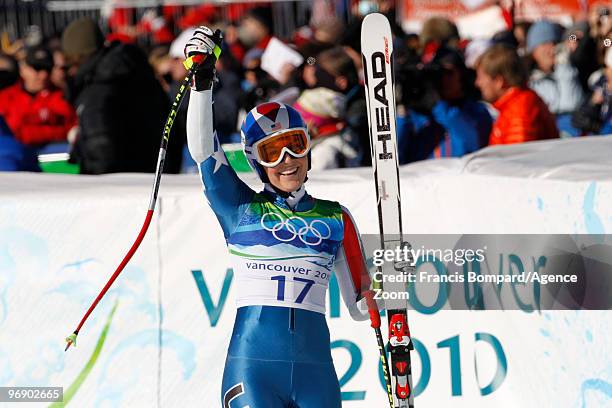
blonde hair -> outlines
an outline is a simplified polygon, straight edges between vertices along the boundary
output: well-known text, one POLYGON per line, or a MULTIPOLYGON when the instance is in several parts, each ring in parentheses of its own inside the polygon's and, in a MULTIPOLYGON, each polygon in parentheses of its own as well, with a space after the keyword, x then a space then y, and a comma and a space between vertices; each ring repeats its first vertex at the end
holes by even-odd
POLYGON ((478 62, 478 68, 480 68, 490 76, 494 78, 498 76, 502 76, 507 85, 511 87, 524 87, 527 83, 527 72, 519 56, 515 50, 503 45, 494 45, 481 56, 478 62))

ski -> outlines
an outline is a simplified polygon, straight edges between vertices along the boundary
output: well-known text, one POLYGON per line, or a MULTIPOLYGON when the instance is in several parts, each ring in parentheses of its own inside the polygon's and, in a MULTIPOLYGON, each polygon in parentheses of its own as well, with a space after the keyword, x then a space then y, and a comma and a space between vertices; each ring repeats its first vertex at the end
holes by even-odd
MULTIPOLYGON (((366 16, 362 24, 361 35, 361 49, 364 71, 372 160, 378 210, 381 245, 382 249, 394 249, 407 245, 402 239, 401 205, 396 137, 396 110, 394 86, 392 34, 388 20, 383 14, 374 13, 366 16)), ((413 400, 410 352, 413 348, 407 318, 407 299, 385 300, 389 329, 389 343, 391 374, 392 408, 412 408, 414 404, 413 400)), ((382 289, 386 292, 400 293, 406 291, 405 283, 400 282, 396 283, 384 282, 382 289)), ((384 275, 396 275, 395 264, 386 263, 379 268, 384 275)))

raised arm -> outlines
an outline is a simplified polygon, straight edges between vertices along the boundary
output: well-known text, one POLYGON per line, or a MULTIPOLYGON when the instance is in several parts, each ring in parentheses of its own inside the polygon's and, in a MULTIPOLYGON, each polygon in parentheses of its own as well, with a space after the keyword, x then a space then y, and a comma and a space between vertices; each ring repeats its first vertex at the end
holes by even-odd
POLYGON ((254 193, 246 184, 242 182, 229 164, 218 140, 214 125, 213 94, 212 90, 216 57, 214 50, 221 42, 220 30, 215 33, 205 27, 200 27, 195 31, 194 35, 185 48, 185 52, 188 57, 204 53, 206 57, 196 72, 190 95, 187 117, 187 137, 190 154, 198 166, 205 194, 223 229, 224 234, 227 238, 237 225, 247 206, 251 201, 254 193))
POLYGON ((369 313, 365 295, 371 288, 371 280, 366 261, 366 257, 357 227, 349 211, 344 207, 342 207, 342 215, 344 227, 344 235, 342 243, 337 252, 334 264, 334 268, 343 300, 348 309, 351 316, 354 320, 362 321, 372 317, 369 313))

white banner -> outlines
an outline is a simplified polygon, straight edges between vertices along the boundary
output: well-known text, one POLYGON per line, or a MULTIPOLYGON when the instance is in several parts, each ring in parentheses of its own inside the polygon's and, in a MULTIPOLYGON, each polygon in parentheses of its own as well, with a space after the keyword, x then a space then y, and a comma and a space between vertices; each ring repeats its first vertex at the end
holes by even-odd
MULTIPOLYGON (((135 239, 145 215, 152 175, 67 176, 38 174, 0 174, 0 386, 63 386, 65 399, 73 406, 220 407, 220 390, 224 361, 235 315, 233 275, 220 227, 205 201, 197 176, 164 176, 156 215, 140 249, 82 330, 76 348, 64 353, 65 340, 135 239)), ((410 311, 409 320, 416 347, 413 357, 413 374, 417 407, 603 407, 612 404, 611 312, 440 311, 435 313, 410 311)), ((603 234, 612 232, 612 183, 609 159, 612 140, 603 139, 533 144, 529 148, 493 148, 463 159, 419 163, 401 168, 404 230, 413 233, 584 233, 603 234), (570 153, 578 162, 558 158, 570 153), (590 151, 589 160, 579 160, 590 151)), ((386 398, 379 373, 376 340, 368 323, 352 322, 340 299, 338 287, 332 280, 327 306, 334 360, 343 391, 343 407, 386 407, 386 398)), ((352 211, 362 233, 377 233, 378 222, 370 169, 353 169, 309 174, 308 191, 316 197, 337 200, 352 211)))

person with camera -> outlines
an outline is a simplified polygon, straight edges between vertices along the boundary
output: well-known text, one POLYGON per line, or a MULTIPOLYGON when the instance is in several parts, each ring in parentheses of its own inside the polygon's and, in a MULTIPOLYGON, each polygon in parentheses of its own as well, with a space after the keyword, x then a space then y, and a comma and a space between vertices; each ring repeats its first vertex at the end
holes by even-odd
POLYGON ((398 153, 401 164, 430 158, 451 157, 459 157, 477 150, 487 145, 488 139, 492 124, 492 119, 485 105, 478 100, 478 93, 474 86, 473 72, 467 68, 460 52, 448 46, 441 46, 436 52, 431 62, 422 68, 418 64, 411 70, 400 75, 402 98, 405 113, 398 118, 398 153))
POLYGON ((612 134, 612 47, 609 47, 605 55, 605 67, 592 74, 590 82, 591 94, 587 100, 573 115, 572 120, 572 124, 584 133, 588 135, 605 135, 612 134))
POLYGON ((572 56, 583 69, 588 96, 583 104, 574 113, 572 117, 572 125, 587 135, 612 134, 612 46, 605 46, 605 40, 612 41, 612 18, 608 7, 596 4, 592 4, 588 21, 583 23, 583 32, 576 36, 577 40, 574 45, 575 49, 572 56))

